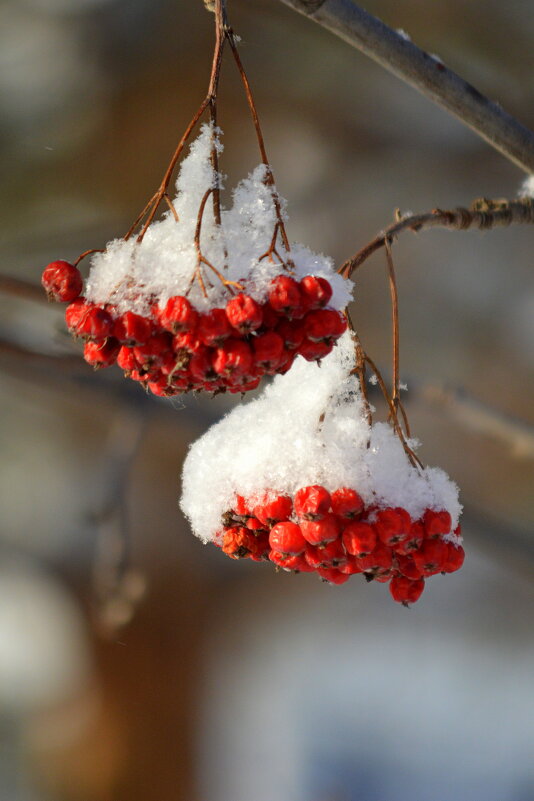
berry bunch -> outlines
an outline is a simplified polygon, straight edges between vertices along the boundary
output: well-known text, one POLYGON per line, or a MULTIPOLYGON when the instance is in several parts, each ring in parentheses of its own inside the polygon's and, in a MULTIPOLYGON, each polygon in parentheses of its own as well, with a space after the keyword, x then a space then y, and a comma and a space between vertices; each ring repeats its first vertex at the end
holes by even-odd
POLYGON ((464 552, 460 544, 460 527, 451 534, 451 516, 448 511, 427 509, 419 520, 413 520, 404 508, 379 508, 367 505, 354 489, 343 487, 329 493, 321 484, 300 488, 293 496, 267 493, 262 497, 246 499, 238 495, 232 508, 223 515, 223 527, 213 540, 223 552, 234 559, 249 558, 255 561, 270 561, 279 568, 292 572, 316 572, 324 582, 343 585, 353 574, 363 574, 366 580, 388 583, 392 598, 406 606, 418 600, 424 590, 426 578, 438 573, 451 573, 463 566, 464 552))
POLYGON ((85 339, 84 359, 96 369, 117 364, 127 377, 139 382, 158 396, 172 396, 192 390, 243 392, 256 388, 262 376, 287 372, 298 354, 310 361, 317 361, 330 353, 335 342, 346 330, 346 320, 340 312, 327 306, 333 293, 330 283, 324 278, 306 274, 299 282, 287 274, 280 274, 271 281, 265 302, 260 303, 244 292, 232 296, 223 308, 217 307, 201 312, 183 295, 171 297, 163 306, 153 299, 149 316, 127 311, 121 314, 110 304, 98 304, 82 298, 83 280, 77 267, 65 261, 56 261, 47 266, 43 272, 42 283, 50 299, 67 303, 66 322, 72 336, 85 339))

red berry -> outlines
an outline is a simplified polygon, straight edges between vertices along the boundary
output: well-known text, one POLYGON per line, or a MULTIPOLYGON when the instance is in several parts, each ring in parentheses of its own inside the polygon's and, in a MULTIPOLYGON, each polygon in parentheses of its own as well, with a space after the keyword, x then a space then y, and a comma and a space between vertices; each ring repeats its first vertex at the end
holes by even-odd
POLYGON ((373 551, 377 543, 377 535, 375 529, 369 523, 361 522, 352 522, 344 530, 342 536, 343 545, 348 553, 359 558, 369 556, 373 551))
POLYGON ((405 555, 410 554, 421 546, 424 538, 425 532, 423 525, 419 520, 411 524, 409 532, 406 538, 395 545, 395 549, 396 553, 405 555))
POLYGON ((263 523, 272 526, 274 523, 286 520, 290 517, 292 510, 292 499, 288 496, 279 495, 270 500, 266 500, 254 506, 253 511, 254 515, 263 523))
POLYGON ((362 573, 362 570, 357 559, 348 555, 346 562, 339 565, 338 569, 343 573, 348 575, 352 575, 362 573))
POLYGON ((281 553, 275 550, 271 550, 269 553, 269 560, 286 571, 303 572, 314 572, 313 568, 309 566, 303 556, 299 555, 281 553))
POLYGON ((285 347, 289 350, 294 350, 299 348, 302 344, 305 338, 304 323, 299 320, 290 320, 282 318, 276 327, 276 331, 283 339, 285 347))
POLYGON ((199 382, 208 381, 218 377, 213 365, 213 357, 214 353, 212 349, 202 346, 189 358, 187 369, 194 381, 199 382))
POLYGON ((99 340, 105 339, 111 335, 113 323, 111 315, 101 307, 79 298, 68 306, 66 310, 66 320, 69 328, 74 335, 82 337, 86 339, 99 340))
POLYGON ((446 562, 448 555, 448 545, 440 539, 426 539, 420 549, 413 552, 413 558, 416 565, 421 574, 425 576, 429 576, 441 572, 446 562))
POLYGON ((115 320, 113 324, 113 335, 120 343, 131 345, 145 343, 154 332, 154 326, 150 320, 140 315, 127 311, 115 320))
POLYGON ((347 323, 345 317, 335 310, 331 309, 321 309, 309 312, 306 316, 304 321, 306 334, 307 338, 313 342, 317 342, 331 343, 340 337, 345 331, 347 327, 347 323))
POLYGON ((139 367, 134 355, 132 348, 123 345, 119 351, 116 359, 118 366, 128 374, 139 367))
POLYGON ((396 558, 399 570, 402 575, 413 580, 419 579, 421 576, 421 572, 417 567, 412 556, 397 554, 396 558))
POLYGON ((271 372, 275 370, 282 360, 285 353, 283 340, 281 336, 273 331, 269 331, 256 337, 252 341, 255 364, 261 368, 264 372, 271 372))
POLYGON ((308 361, 317 361, 328 355, 332 350, 332 342, 314 342, 308 339, 304 339, 298 349, 298 354, 300 355, 308 361))
POLYGON ((465 553, 462 546, 457 546, 452 543, 447 543, 447 555, 441 569, 445 573, 451 573, 456 571, 462 567, 465 557, 465 553))
POLYGON ((266 531, 266 525, 255 517, 248 517, 246 520, 245 525, 248 529, 255 532, 260 531, 266 531))
POLYGON ((285 320, 285 318, 280 316, 270 305, 268 302, 267 302, 262 305, 262 328, 270 330, 276 328, 281 321, 285 320))
POLYGON ((420 597, 424 590, 425 582, 423 578, 412 580, 404 576, 399 576, 391 579, 389 586, 390 592, 394 600, 405 605, 416 602, 420 597))
POLYGON ((232 335, 233 329, 229 322, 228 318, 224 309, 216 308, 208 312, 200 315, 197 328, 197 335, 203 344, 209 346, 218 346, 226 339, 232 335))
POLYGON ((337 538, 340 531, 340 527, 337 518, 331 514, 326 514, 319 520, 311 520, 305 519, 301 521, 300 526, 304 537, 309 544, 323 546, 337 538))
POLYGON ((229 339, 224 342, 216 351, 213 365, 215 372, 219 375, 226 377, 244 375, 248 375, 251 369, 253 360, 252 353, 249 345, 244 341, 237 339, 229 339))
POLYGON ((155 367, 159 367, 171 350, 172 346, 172 340, 168 333, 154 334, 143 344, 134 347, 133 352, 138 364, 146 370, 155 367))
POLYGON ((326 306, 332 297, 332 289, 330 284, 325 278, 309 275, 303 278, 300 282, 300 289, 303 303, 306 308, 311 310, 326 306))
POLYGON ((248 503, 244 497, 240 495, 236 495, 236 498, 234 506, 234 510, 237 515, 242 516, 251 516, 250 508, 248 503))
POLYGON ((223 552, 235 559, 244 558, 254 549, 254 535, 245 528, 241 527, 233 527, 224 531, 222 548, 223 552))
POLYGON ((327 513, 331 505, 331 499, 330 495, 326 489, 320 485, 313 485, 299 489, 295 495, 294 502, 294 506, 295 512, 299 518, 303 518, 307 520, 319 520, 327 513))
POLYGON ((335 568, 318 568, 317 573, 321 576, 322 580, 328 583, 339 585, 346 583, 349 580, 350 576, 342 572, 335 568))
POLYGON ((369 556, 358 558, 358 563, 363 572, 373 574, 383 573, 391 569, 393 562, 391 550, 379 542, 369 556))
POLYGON ((321 547, 318 547, 308 544, 305 553, 305 557, 309 565, 314 568, 323 567, 339 567, 347 563, 348 558, 339 539, 336 539, 321 547))
POLYGON ((110 366, 115 363, 120 349, 120 345, 115 338, 110 337, 103 342, 86 342, 84 348, 84 357, 85 361, 96 369, 110 366))
POLYGON ((411 519, 407 512, 402 508, 388 509, 378 511, 376 515, 375 527, 379 537, 385 545, 392 546, 406 539, 410 531, 411 525, 411 519))
POLYGON ((202 344, 199 338, 197 329, 192 331, 187 331, 181 332, 174 336, 172 342, 173 349, 177 354, 182 352, 193 353, 201 348, 202 344))
POLYGON ((331 496, 332 511, 339 516, 352 519, 358 516, 364 510, 364 503, 360 495, 352 489, 343 487, 335 491, 331 496))
POLYGON ((283 554, 300 554, 305 550, 306 542, 299 526, 292 522, 288 521, 276 524, 271 530, 269 537, 269 542, 272 549, 283 554))
POLYGON ((244 335, 261 327, 263 316, 261 306, 248 295, 241 293, 229 301, 226 306, 226 315, 230 324, 242 334, 244 335))
POLYGON ((51 263, 45 268, 42 275, 41 282, 48 295, 49 300, 53 300, 61 302, 71 302, 80 296, 83 286, 83 280, 80 271, 72 264, 66 261, 59 260, 51 263))
POLYGON ((423 519, 427 538, 435 538, 450 533, 451 529, 451 515, 445 510, 435 512, 434 510, 426 509, 423 519))
POLYGON ((198 319, 198 313, 191 304, 188 299, 182 296, 176 296, 169 299, 165 306, 159 313, 158 318, 160 325, 168 331, 174 334, 183 331, 188 331, 194 328, 198 319))
POLYGON ((274 310, 280 313, 290 316, 294 310, 298 309, 302 305, 299 285, 292 277, 285 275, 279 275, 272 282, 269 293, 269 303, 274 310))

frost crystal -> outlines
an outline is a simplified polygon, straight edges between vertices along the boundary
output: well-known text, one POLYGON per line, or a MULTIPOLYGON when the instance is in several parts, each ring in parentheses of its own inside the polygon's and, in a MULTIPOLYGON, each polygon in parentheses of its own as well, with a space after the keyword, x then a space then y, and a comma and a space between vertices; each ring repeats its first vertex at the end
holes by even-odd
POLYGON ((418 469, 411 464, 400 442, 389 425, 380 422, 369 427, 357 381, 350 373, 354 365, 354 345, 348 332, 339 341, 333 352, 318 365, 298 357, 288 374, 276 377, 260 398, 236 408, 212 428, 191 447, 183 468, 183 492, 181 508, 190 520, 195 534, 207 543, 220 529, 221 515, 234 506, 236 494, 249 498, 267 491, 293 496, 300 487, 319 484, 331 492, 341 487, 350 487, 358 492, 367 506, 375 505, 380 508, 403 506, 414 520, 420 518, 426 509, 447 510, 452 517, 452 531, 456 528, 461 509, 456 485, 438 468, 418 469))
MULTIPOLYGON (((218 151, 222 152, 221 131, 205 123, 182 163, 176 182, 176 194, 173 204, 179 218, 178 223, 170 211, 166 212, 161 220, 151 224, 140 244, 133 237, 127 241, 117 239, 109 243, 105 252, 93 256, 86 291, 87 299, 100 305, 108 303, 116 306, 119 314, 129 310, 145 316, 156 298, 162 307, 171 296, 186 295, 199 311, 225 305, 229 293, 209 267, 202 265, 208 297, 204 297, 198 281, 191 283, 198 261, 195 238, 199 209, 206 192, 216 186, 216 176, 211 161, 211 151, 214 139, 218 151)), ((270 282, 282 269, 277 259, 260 258, 269 249, 276 221, 272 190, 265 182, 266 167, 262 164, 238 184, 233 193, 233 207, 222 211, 221 226, 216 225, 211 198, 206 202, 201 226, 200 243, 203 255, 229 280, 241 283, 247 293, 260 303, 266 300, 270 282)), ((302 244, 292 244, 290 257, 295 267, 296 281, 308 274, 326 278, 332 286, 333 294, 329 306, 341 311, 351 298, 351 285, 336 274, 331 258, 313 253, 302 244)), ((277 250, 284 259, 288 255, 280 243, 277 250)), ((286 202, 279 197, 282 211, 286 202)))

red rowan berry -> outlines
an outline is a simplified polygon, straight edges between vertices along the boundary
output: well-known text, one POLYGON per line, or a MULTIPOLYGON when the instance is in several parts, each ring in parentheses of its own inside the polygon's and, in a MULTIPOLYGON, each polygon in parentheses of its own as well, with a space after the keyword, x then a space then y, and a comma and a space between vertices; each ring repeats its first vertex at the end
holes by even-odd
POLYGON ((165 306, 159 311, 158 318, 159 324, 165 329, 171 333, 176 334, 182 331, 189 331, 195 327, 198 319, 198 313, 191 304, 189 300, 182 296, 176 296, 169 299, 165 306))
POLYGON ((187 367, 191 376, 195 381, 202 382, 216 378, 217 374, 213 365, 213 350, 202 345, 190 358, 187 367))
POLYGON ((269 303, 274 310, 285 315, 291 316, 292 311, 296 309, 302 305, 299 285, 292 277, 285 275, 279 275, 272 282, 269 293, 269 303))
POLYGON ((368 523, 362 522, 354 522, 346 526, 342 534, 342 540, 346 551, 350 554, 359 558, 369 556, 373 551, 377 543, 377 535, 373 526, 368 523))
POLYGON ((392 551, 387 547, 379 542, 368 557, 358 558, 358 563, 363 572, 372 574, 383 573, 391 569, 393 562, 392 551))
POLYGON ((84 357, 85 361, 96 369, 110 366, 115 363, 120 349, 120 345, 115 338, 110 337, 102 342, 86 342, 84 346, 84 357))
POLYGON ((281 336, 277 333, 273 331, 269 331, 254 338, 252 342, 255 364, 259 366, 263 371, 267 372, 274 371, 280 363, 285 353, 284 348, 284 342, 281 336))
POLYGON ((190 353, 194 353, 203 346, 201 341, 199 338, 197 329, 192 331, 187 331, 181 332, 174 336, 172 342, 172 346, 175 352, 179 353, 183 351, 190 353))
MULTIPOLYGON (((111 315, 101 307, 90 303, 85 302, 83 312, 79 306, 76 313, 77 317, 77 321, 71 330, 74 335, 82 337, 86 339, 99 340, 105 339, 111 335, 113 323, 111 315)), ((66 320, 67 314, 73 304, 66 309, 66 320)))
POLYGON ((298 354, 300 355, 308 361, 318 361, 328 355, 332 350, 333 345, 332 342, 319 341, 315 342, 305 338, 298 348, 298 354))
POLYGON ((306 549, 306 542, 303 536, 301 529, 297 524, 287 521, 278 523, 271 529, 269 537, 269 542, 272 549, 285 554, 300 554, 306 549))
POLYGON ((337 538, 340 531, 340 527, 337 518, 330 513, 325 515, 319 520, 311 520, 305 519, 301 521, 300 526, 304 537, 309 544, 323 546, 337 538))
POLYGON ((348 558, 339 539, 336 539, 321 547, 318 547, 308 544, 305 551, 305 557, 309 565, 315 568, 320 567, 339 567, 347 562, 348 558))
POLYGON ((268 301, 261 305, 262 311, 262 328, 264 329, 271 330, 276 328, 280 322, 285 320, 285 318, 278 314, 271 306, 268 301))
POLYGON ((258 303, 249 296, 243 293, 241 293, 229 301, 226 306, 226 315, 230 324, 242 334, 245 335, 257 329, 261 326, 263 317, 262 308, 258 303))
POLYGON ((83 286, 83 280, 80 271, 73 265, 66 261, 58 260, 47 265, 42 274, 41 282, 48 295, 49 300, 64 302, 71 302, 80 296, 83 286))
POLYGON ((154 327, 152 322, 148 319, 131 311, 127 311, 113 321, 113 335, 120 343, 129 345, 144 344, 154 332, 154 327))
POLYGON ((245 522, 245 527, 254 532, 263 531, 267 530, 265 524, 255 517, 248 517, 245 522))
POLYGON ((428 509, 425 512, 423 519, 426 535, 429 538, 435 538, 450 533, 451 529, 451 518, 450 513, 444 510, 440 511, 435 511, 428 509))
POLYGON ((352 489, 344 487, 335 491, 331 496, 332 512, 344 518, 352 519, 358 516, 364 510, 364 503, 360 495, 352 489))
POLYGON ((420 597, 423 592, 425 586, 425 582, 423 578, 412 580, 405 576, 393 577, 389 585, 390 592, 394 600, 406 606, 410 603, 415 603, 420 597))
POLYGON ((164 332, 159 334, 152 335, 144 344, 138 345, 133 347, 133 352, 138 364, 146 370, 161 365, 165 358, 172 348, 172 340, 169 334, 164 332))
POLYGON ((248 501, 244 497, 240 495, 236 495, 236 499, 234 505, 234 510, 237 515, 246 517, 252 515, 248 501))
POLYGON ((441 571, 445 573, 451 573, 456 571, 462 567, 465 557, 464 547, 455 545, 452 543, 447 543, 447 555, 441 567, 441 571))
POLYGON ((116 359, 118 365, 127 375, 129 378, 129 373, 138 368, 138 364, 133 352, 132 348, 123 345, 121 346, 116 359))
POLYGON ((363 572, 359 564, 358 559, 349 555, 346 562, 339 565, 338 567, 339 571, 348 575, 354 575, 363 572))
POLYGON ((307 309, 312 310, 326 306, 332 297, 332 289, 330 284, 325 278, 309 275, 300 280, 300 288, 303 304, 307 309))
POLYGON ((287 520, 290 516, 292 511, 292 499, 288 496, 279 495, 272 499, 263 501, 253 507, 253 514, 263 523, 271 526, 275 523, 287 520))
POLYGON ((316 572, 317 572, 322 579, 324 581, 331 584, 340 585, 346 583, 350 579, 350 575, 348 575, 335 568, 318 568, 316 572))
POLYGON ((375 528, 380 539, 385 545, 392 546, 402 541, 408 536, 411 526, 411 519, 404 509, 400 508, 391 509, 389 508, 376 512, 375 528))
POLYGON ((396 559, 400 573, 406 577, 415 580, 421 578, 421 572, 416 565, 412 556, 407 555, 397 554, 396 559))
POLYGON ((200 315, 198 322, 196 333, 203 344, 207 346, 217 346, 234 333, 224 309, 219 308, 215 308, 210 311, 200 315))
POLYGON ((283 339, 285 347, 289 350, 294 350, 299 348, 302 344, 305 338, 304 323, 299 320, 289 320, 283 317, 277 325, 275 330, 283 339))
POLYGON ((223 537, 223 543, 222 548, 223 552, 235 559, 243 558, 249 555, 250 551, 254 549, 254 535, 242 527, 233 527, 225 531, 223 537))
POLYGON ((429 576, 440 572, 446 562, 448 555, 448 549, 447 544, 440 539, 426 539, 419 550, 414 551, 412 556, 417 567, 421 574, 425 576, 429 576))
POLYGON ((294 502, 294 510, 298 517, 308 520, 319 520, 327 513, 331 505, 331 499, 330 495, 326 489, 320 485, 312 485, 298 490, 295 495, 294 502))
POLYGON ((425 532, 423 524, 419 521, 416 521, 411 524, 407 537, 394 545, 396 553, 405 555, 410 554, 421 546, 424 538, 425 532))
POLYGON ((213 365, 215 372, 219 375, 226 377, 236 375, 248 375, 252 366, 253 359, 250 347, 247 343, 241 340, 233 338, 225 341, 216 351, 213 365))
POLYGON ((307 314, 304 320, 306 334, 307 338, 313 342, 317 342, 331 343, 340 337, 345 331, 347 327, 347 323, 345 317, 338 311, 331 309, 318 309, 307 314))

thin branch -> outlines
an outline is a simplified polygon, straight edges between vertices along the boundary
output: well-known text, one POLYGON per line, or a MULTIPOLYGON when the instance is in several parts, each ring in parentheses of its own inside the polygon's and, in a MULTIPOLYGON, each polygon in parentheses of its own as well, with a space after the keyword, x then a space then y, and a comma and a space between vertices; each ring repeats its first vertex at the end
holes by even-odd
POLYGON ((479 433, 500 442, 508 448, 515 457, 525 459, 534 459, 534 426, 522 420, 516 419, 490 406, 458 389, 450 389, 437 385, 428 385, 421 387, 421 395, 427 401, 448 411, 457 424, 475 433, 479 433))
POLYGON ((359 7, 351 0, 281 0, 287 5, 328 29, 367 55, 455 116, 520 168, 528 173, 534 173, 534 133, 505 111, 499 104, 488 99, 473 86, 447 67, 437 58, 425 52, 410 41, 408 37, 397 32, 359 7))
POLYGON ((522 198, 516 201, 478 199, 468 209, 460 207, 452 210, 435 209, 431 212, 403 217, 388 227, 340 267, 339 272, 344 278, 350 278, 353 272, 358 268, 375 252, 385 245, 386 241, 392 242, 401 232, 408 230, 415 232, 434 227, 442 227, 457 231, 473 228, 486 230, 501 226, 505 227, 515 224, 534 224, 534 198, 522 198))

